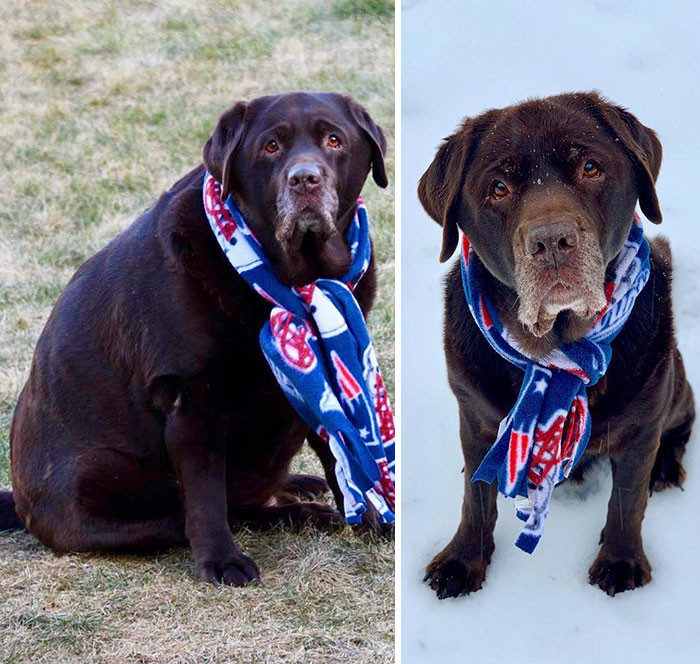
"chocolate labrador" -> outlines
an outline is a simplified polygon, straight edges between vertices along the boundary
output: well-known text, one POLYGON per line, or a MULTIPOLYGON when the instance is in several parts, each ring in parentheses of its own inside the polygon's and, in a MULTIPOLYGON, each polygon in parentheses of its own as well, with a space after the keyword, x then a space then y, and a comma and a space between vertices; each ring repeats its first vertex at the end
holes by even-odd
MULTIPOLYGON (((462 229, 486 269, 484 287, 499 311, 503 324, 532 356, 542 357, 562 343, 582 338, 606 302, 604 290, 606 270, 621 249, 629 231, 637 201, 650 222, 662 222, 655 186, 663 150, 656 134, 627 111, 591 92, 534 100, 466 119, 456 132, 445 140, 419 184, 419 198, 427 213, 443 227, 442 262, 448 259, 458 245, 458 229, 462 229)), ((609 455, 613 474, 613 488, 599 553, 590 570, 589 581, 611 595, 649 583, 652 572, 642 547, 641 526, 649 493, 683 483, 685 473, 681 461, 694 418, 693 398, 674 336, 671 295, 671 263, 668 243, 660 238, 651 242, 651 274, 621 332, 612 343, 612 360, 604 377, 587 391, 593 427, 585 455, 571 476, 581 480, 585 467, 597 456, 609 455)), ((481 589, 494 548, 497 484, 471 483, 471 476, 496 438, 499 424, 515 402, 524 373, 495 352, 479 330, 467 306, 458 264, 446 278, 444 341, 450 385, 459 403, 461 443, 465 460, 465 492, 460 525, 451 542, 428 565, 425 579, 440 598, 461 596, 481 589)))
MULTIPOLYGON (((229 264, 208 225, 202 201, 204 167, 222 183, 222 199, 231 193, 283 282, 300 286, 320 277, 337 278, 346 271, 351 256, 344 236, 370 168, 377 185, 386 187, 384 134, 362 107, 348 97, 337 94, 289 93, 238 103, 222 115, 203 151, 203 164, 187 174, 126 230, 80 267, 53 309, 38 343, 28 381, 19 398, 10 434, 13 491, 0 498, 0 529, 21 524, 57 552, 99 550, 146 551, 188 542, 193 552, 196 579, 239 586, 260 578, 256 564, 237 545, 230 526, 243 521, 262 526, 281 522, 331 528, 342 522, 339 511, 312 499, 329 487, 321 477, 289 474, 289 464, 306 439, 318 454, 342 514, 342 497, 335 479, 334 460, 326 444, 310 431, 283 395, 259 348, 258 335, 272 305, 248 286, 229 264)), ((377 286, 374 263, 354 292, 365 314, 371 308, 377 286)), ((367 514, 367 529, 376 526, 376 515, 367 514)))

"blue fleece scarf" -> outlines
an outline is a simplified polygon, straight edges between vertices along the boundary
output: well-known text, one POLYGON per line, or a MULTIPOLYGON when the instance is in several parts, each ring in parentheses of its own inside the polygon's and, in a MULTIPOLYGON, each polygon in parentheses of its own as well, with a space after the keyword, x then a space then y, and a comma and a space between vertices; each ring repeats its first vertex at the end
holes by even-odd
POLYGON ((613 264, 613 279, 605 287, 607 304, 590 330, 581 340, 561 346, 544 358, 529 357, 501 322, 497 308, 480 286, 486 269, 464 236, 461 263, 462 281, 469 308, 480 330, 497 353, 524 371, 524 378, 515 405, 500 424, 497 438, 472 477, 472 481, 498 482, 499 490, 504 496, 516 498, 516 515, 526 523, 516 542, 516 547, 532 554, 542 534, 554 486, 568 476, 584 452, 590 435, 591 427, 586 388, 595 385, 607 370, 612 353, 610 344, 627 321, 636 299, 648 280, 650 271, 649 247, 637 215, 623 248, 613 264))
POLYGON ((395 427, 388 396, 362 312, 353 294, 353 290, 368 268, 371 256, 368 214, 361 198, 346 234, 352 257, 351 267, 341 279, 320 279, 300 288, 290 287, 279 280, 262 247, 246 223, 231 196, 223 203, 220 197, 221 185, 207 172, 203 184, 203 198, 206 214, 215 237, 233 267, 255 291, 273 304, 269 320, 261 330, 259 340, 262 351, 279 385, 298 414, 330 447, 336 461, 335 474, 344 498, 345 519, 349 523, 359 523, 370 502, 384 523, 394 522, 394 457, 395 427))

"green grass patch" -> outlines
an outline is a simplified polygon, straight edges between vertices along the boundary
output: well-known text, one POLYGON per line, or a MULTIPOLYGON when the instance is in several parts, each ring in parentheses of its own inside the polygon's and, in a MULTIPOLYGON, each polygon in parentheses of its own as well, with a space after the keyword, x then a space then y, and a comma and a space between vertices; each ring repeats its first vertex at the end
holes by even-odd
POLYGON ((372 18, 394 20, 394 2, 391 0, 339 0, 333 3, 331 11, 332 15, 340 19, 351 18, 372 18))
MULTIPOLYGON (((28 375, 35 344, 55 302, 78 266, 127 226, 164 191, 201 161, 201 149, 221 113, 237 100, 294 89, 341 91, 356 96, 388 134, 388 177, 393 181, 394 61, 393 3, 376 0, 239 0, 104 3, 87 0, 8 0, 0 4, 0 70, 2 74, 0 116, 0 399, 0 488, 10 485, 9 432, 14 405, 28 375)), ((0 537, 0 662, 168 663, 345 661, 356 663, 393 661, 393 543, 360 540, 347 530, 333 535, 275 530, 263 534, 243 530, 237 539, 263 570, 263 583, 249 589, 218 589, 193 583, 190 550, 177 549, 155 556, 82 555, 55 556, 30 535, 15 533, 0 537)), ((370 179, 365 188, 382 288, 369 322, 389 389, 394 386, 393 233, 394 187, 380 191, 370 179)), ((294 461, 297 471, 319 473, 317 460, 307 450, 294 461)))

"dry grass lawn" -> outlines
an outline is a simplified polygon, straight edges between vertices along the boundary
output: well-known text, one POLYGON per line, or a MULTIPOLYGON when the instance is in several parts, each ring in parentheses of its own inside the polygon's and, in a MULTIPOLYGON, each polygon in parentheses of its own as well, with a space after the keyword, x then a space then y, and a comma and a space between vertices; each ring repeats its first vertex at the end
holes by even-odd
MULTIPOLYGON (((13 408, 29 367, 34 346, 53 303, 76 268, 199 160, 200 150, 219 113, 235 100, 288 89, 346 90, 364 103, 389 134, 389 173, 393 174, 394 77, 393 2, 377 0, 218 2, 187 0, 107 2, 84 0, 4 0, 0 5, 0 475, 0 486, 10 485, 8 435, 13 408)), ((348 532, 332 535, 276 531, 266 534, 242 532, 239 539, 263 570, 264 583, 245 589, 218 589, 193 583, 191 554, 183 548, 155 557, 88 555, 55 556, 30 536, 20 532, 0 537, 0 662, 176 663, 237 662, 393 662, 393 544, 361 541, 348 532)), ((370 321, 389 384, 393 387, 393 190, 381 191, 369 182, 366 191, 382 273, 382 297, 370 321)), ((306 469, 318 467, 308 454, 298 464, 306 469)))

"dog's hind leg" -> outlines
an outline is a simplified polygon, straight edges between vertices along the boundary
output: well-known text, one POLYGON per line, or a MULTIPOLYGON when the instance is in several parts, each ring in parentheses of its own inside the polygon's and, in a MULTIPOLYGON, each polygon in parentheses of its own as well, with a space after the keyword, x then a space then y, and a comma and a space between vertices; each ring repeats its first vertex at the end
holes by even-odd
POLYGON ((676 375, 676 393, 672 410, 667 422, 666 427, 661 436, 661 443, 651 475, 649 489, 650 493, 661 491, 670 487, 682 487, 686 476, 686 472, 682 464, 682 460, 688 440, 690 436, 695 416, 693 395, 690 386, 686 380, 680 355, 676 349, 675 371, 676 375))
POLYGON ((143 552, 158 550, 185 543, 182 506, 170 473, 159 468, 149 469, 139 460, 113 449, 97 449, 65 462, 56 472, 45 474, 42 483, 18 481, 14 497, 17 503, 17 513, 29 531, 43 543, 58 552, 116 551, 143 552))
POLYGON ((682 460, 688 440, 690 436, 693 422, 693 416, 675 427, 666 430, 662 436, 660 445, 651 475, 649 489, 651 493, 658 492, 671 487, 682 487, 686 477, 686 472, 682 460))
POLYGON ((309 527, 328 532, 334 531, 341 527, 344 521, 340 513, 331 506, 323 503, 292 500, 283 504, 278 504, 278 499, 274 497, 264 506, 229 506, 229 521, 232 527, 243 525, 256 529, 267 529, 279 525, 295 529, 309 527))
POLYGON ((58 552, 118 551, 128 553, 144 553, 164 550, 171 547, 186 544, 184 520, 180 515, 138 522, 127 522, 87 514, 81 515, 75 513, 71 519, 73 523, 69 529, 55 525, 50 532, 42 529, 29 528, 43 542, 58 552))
POLYGON ((319 476, 308 474, 289 474, 282 483, 282 490, 299 497, 312 500, 321 496, 331 490, 326 480, 319 476))

